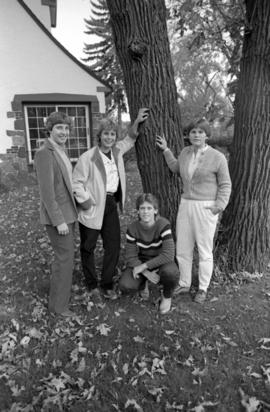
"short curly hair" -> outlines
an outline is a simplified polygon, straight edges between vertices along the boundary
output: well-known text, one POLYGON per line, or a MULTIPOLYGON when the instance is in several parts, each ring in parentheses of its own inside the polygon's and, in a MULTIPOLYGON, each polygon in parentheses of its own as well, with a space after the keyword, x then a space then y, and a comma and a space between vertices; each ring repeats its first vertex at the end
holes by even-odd
POLYGON ((72 129, 72 120, 69 116, 64 113, 60 111, 56 112, 52 112, 48 117, 46 120, 45 125, 46 129, 50 132, 52 131, 53 127, 57 124, 66 124, 68 125, 70 130, 72 129))
POLYGON ((203 129, 207 136, 208 137, 212 136, 211 135, 211 130, 210 125, 206 119, 201 119, 190 122, 184 129, 184 134, 188 137, 191 130, 197 128, 203 129))
POLYGON ((101 120, 99 126, 97 133, 97 140, 99 145, 102 132, 105 130, 114 130, 116 133, 116 140, 118 137, 118 126, 116 122, 109 118, 105 118, 101 120))

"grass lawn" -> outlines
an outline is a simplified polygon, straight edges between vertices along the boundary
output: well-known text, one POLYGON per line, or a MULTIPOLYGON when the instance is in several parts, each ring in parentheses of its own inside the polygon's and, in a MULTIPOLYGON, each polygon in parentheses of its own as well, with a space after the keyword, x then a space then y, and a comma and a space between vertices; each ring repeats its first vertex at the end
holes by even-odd
MULTIPOLYGON (((0 250, 1 254, 0 295, 0 411, 54 411, 91 412, 136 411, 140 412, 191 411, 199 412, 208 411, 228 412, 247 411, 270 411, 270 277, 268 273, 261 277, 244 275, 233 280, 225 275, 214 277, 206 304, 201 306, 193 302, 190 296, 173 298, 172 312, 162 316, 158 314, 159 286, 152 286, 150 301, 141 301, 137 295, 120 297, 115 301, 108 301, 100 297, 90 298, 85 289, 80 268, 80 259, 77 251, 72 293, 71 308, 78 316, 73 320, 68 321, 50 317, 47 311, 47 300, 52 252, 45 231, 39 223, 38 200, 38 188, 35 184, 0 195, 1 225, 0 250)), ((140 180, 136 167, 130 167, 128 173, 128 195, 126 212, 121 217, 123 248, 126 225, 136 216, 134 209, 135 199, 141 190, 140 180)), ((101 264, 101 243, 97 249, 97 266, 101 264)))

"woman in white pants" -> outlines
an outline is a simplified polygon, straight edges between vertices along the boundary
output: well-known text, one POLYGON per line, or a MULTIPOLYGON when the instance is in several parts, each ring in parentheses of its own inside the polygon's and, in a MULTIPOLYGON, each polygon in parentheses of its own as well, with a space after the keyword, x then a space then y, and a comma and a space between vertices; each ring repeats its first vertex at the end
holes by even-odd
POLYGON ((193 122, 187 127, 187 131, 191 146, 185 147, 176 159, 168 147, 165 137, 156 136, 156 144, 162 150, 168 166, 172 172, 180 174, 182 182, 182 192, 176 224, 176 256, 180 272, 179 286, 175 290, 175 294, 189 293, 192 280, 192 265, 194 245, 197 244, 199 255, 199 289, 194 299, 198 304, 205 301, 213 270, 213 240, 219 213, 224 210, 228 203, 231 191, 231 183, 227 161, 224 155, 206 144, 206 140, 210 135, 210 126, 206 120, 201 120, 193 122))

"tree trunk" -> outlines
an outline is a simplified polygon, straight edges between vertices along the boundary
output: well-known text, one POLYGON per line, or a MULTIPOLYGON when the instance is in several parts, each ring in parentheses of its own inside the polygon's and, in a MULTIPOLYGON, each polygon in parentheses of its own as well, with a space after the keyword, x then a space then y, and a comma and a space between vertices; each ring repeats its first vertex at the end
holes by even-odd
POLYGON ((168 170, 161 151, 155 146, 155 136, 164 134, 172 151, 177 155, 183 145, 179 107, 177 103, 177 95, 167 33, 166 20, 166 10, 164 0, 134 0, 130 1, 124 0, 106 0, 110 12, 111 22, 117 54, 123 70, 126 91, 130 110, 131 119, 133 122, 140 107, 149 107, 150 115, 147 121, 140 128, 140 135, 136 144, 138 166, 142 180, 143 190, 155 194, 160 202, 161 213, 171 221, 174 226, 180 195, 179 179, 168 170))
POLYGON ((270 0, 246 0, 247 15, 238 89, 235 105, 235 134, 231 148, 230 171, 233 183, 233 190, 231 200, 223 218, 225 240, 228 245, 229 262, 231 269, 235 271, 244 270, 251 272, 264 270, 269 262, 270 218, 270 123, 270 24, 270 0))

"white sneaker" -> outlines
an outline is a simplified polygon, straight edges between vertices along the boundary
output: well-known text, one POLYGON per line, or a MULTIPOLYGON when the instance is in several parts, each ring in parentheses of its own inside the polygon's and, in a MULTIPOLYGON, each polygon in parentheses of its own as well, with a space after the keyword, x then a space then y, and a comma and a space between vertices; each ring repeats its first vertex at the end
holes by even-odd
POLYGON ((171 303, 172 299, 171 298, 167 298, 163 297, 160 304, 159 309, 159 310, 161 314, 165 314, 169 312, 171 308, 171 303))

